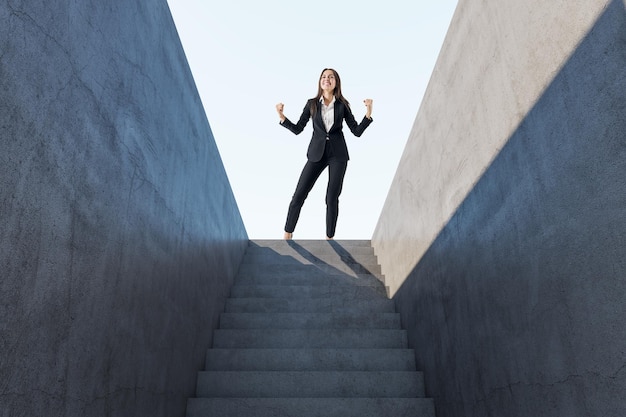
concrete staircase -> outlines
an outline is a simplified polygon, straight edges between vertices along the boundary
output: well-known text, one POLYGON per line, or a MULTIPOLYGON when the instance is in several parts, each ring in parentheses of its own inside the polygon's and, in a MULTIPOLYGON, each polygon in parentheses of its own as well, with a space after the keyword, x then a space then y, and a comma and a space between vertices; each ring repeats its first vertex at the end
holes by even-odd
POLYGON ((303 417, 435 416, 432 399, 424 398, 423 375, 415 370, 414 352, 407 348, 407 340, 393 301, 388 299, 377 262, 369 241, 251 241, 220 322, 220 328, 214 332, 214 347, 207 352, 206 367, 198 376, 196 397, 188 400, 187 417, 227 416, 254 417, 290 416, 303 417))

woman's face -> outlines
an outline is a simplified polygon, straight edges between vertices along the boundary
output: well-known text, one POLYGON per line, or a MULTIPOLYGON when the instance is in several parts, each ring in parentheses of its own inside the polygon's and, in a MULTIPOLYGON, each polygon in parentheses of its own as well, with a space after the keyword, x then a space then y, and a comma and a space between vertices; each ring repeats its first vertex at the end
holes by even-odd
POLYGON ((327 91, 333 92, 336 86, 336 81, 334 73, 332 70, 325 70, 322 74, 321 78, 320 79, 320 86, 322 90, 327 91))

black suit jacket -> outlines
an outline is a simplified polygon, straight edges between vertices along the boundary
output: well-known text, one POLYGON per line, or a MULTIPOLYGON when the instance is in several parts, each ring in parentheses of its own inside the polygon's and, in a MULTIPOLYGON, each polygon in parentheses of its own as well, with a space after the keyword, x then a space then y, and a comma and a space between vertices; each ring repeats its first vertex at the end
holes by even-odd
POLYGON ((313 134, 308 148, 307 155, 308 160, 314 162, 320 161, 324 154, 324 149, 328 138, 330 145, 336 158, 344 160, 349 160, 349 156, 342 128, 344 119, 353 134, 359 138, 366 128, 371 124, 372 120, 364 117, 361 123, 357 123, 351 111, 350 107, 340 100, 336 100, 334 106, 334 123, 327 133, 322 117, 320 100, 314 98, 308 100, 305 106, 298 122, 294 124, 286 118, 281 124, 295 134, 301 133, 311 117, 311 105, 316 106, 316 110, 313 116, 313 134))

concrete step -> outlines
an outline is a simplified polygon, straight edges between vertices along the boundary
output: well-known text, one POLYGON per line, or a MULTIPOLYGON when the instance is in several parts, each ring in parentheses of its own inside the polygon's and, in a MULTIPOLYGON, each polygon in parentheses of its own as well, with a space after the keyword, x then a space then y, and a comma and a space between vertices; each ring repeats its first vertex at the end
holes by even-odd
POLYGON ((378 265, 377 258, 372 249, 347 252, 338 253, 334 251, 327 251, 315 254, 294 252, 281 254, 271 249, 263 248, 255 248, 249 247, 246 252, 242 262, 247 263, 272 264, 287 264, 291 265, 298 264, 331 264, 331 265, 344 263, 349 264, 378 265))
POLYGON ((331 263, 350 263, 377 264, 377 258, 372 247, 346 250, 339 250, 329 249, 313 253, 305 250, 294 250, 290 248, 282 252, 278 252, 273 249, 257 247, 249 247, 246 252, 243 261, 245 263, 259 262, 260 263, 278 263, 293 264, 297 262, 304 264, 331 263))
POLYGON ((407 336, 405 330, 371 329, 350 329, 340 330, 332 329, 328 330, 314 329, 310 330, 294 329, 219 329, 214 331, 213 348, 220 348, 353 348, 368 348, 372 349, 393 348, 407 348, 407 336))
POLYGON ((383 313, 374 315, 370 314, 354 313, 223 313, 220 317, 220 329, 227 329, 342 329, 400 329, 400 315, 396 313, 383 313))
POLYGON ((325 349, 208 349, 206 357, 205 370, 210 371, 353 371, 415 371, 415 358, 413 349, 350 349, 346 348, 336 349, 329 348, 325 349))
POLYGON ((331 275, 324 272, 313 267, 308 268, 313 268, 306 271, 302 271, 286 269, 285 271, 271 271, 260 269, 257 271, 247 271, 239 272, 235 279, 235 284, 240 285, 299 285, 314 286, 319 285, 323 286, 336 285, 369 286, 384 286, 382 278, 374 276, 370 274, 364 275, 351 275, 347 274, 339 275, 331 275))
POLYGON ((290 241, 282 240, 275 240, 255 239, 249 241, 249 247, 258 247, 269 248, 278 251, 290 249, 294 250, 300 247, 312 252, 338 247, 350 250, 357 248, 371 248, 371 240, 335 240, 331 241, 321 240, 295 239, 290 241))
POLYGON ((286 256, 298 255, 307 256, 311 254, 315 256, 319 255, 335 253, 340 255, 349 254, 353 256, 372 254, 375 253, 370 241, 366 240, 358 241, 352 241, 346 240, 342 241, 328 242, 305 240, 295 240, 290 242, 286 242, 266 240, 255 240, 250 241, 247 249, 252 252, 270 252, 286 256))
POLYGON ((262 372, 254 371, 205 371, 198 373, 196 393, 196 397, 241 398, 269 398, 273 397, 290 398, 371 398, 415 398, 424 396, 423 376, 421 372, 385 371, 372 371, 368 372, 356 371, 266 371, 262 372))
POLYGON ((309 417, 435 417, 433 400, 429 398, 193 398, 188 400, 187 407, 187 417, 284 417, 288 416, 309 417))
POLYGON ((366 286, 340 285, 241 285, 237 284, 232 287, 230 296, 233 298, 277 298, 300 299, 315 299, 332 297, 341 299, 346 301, 358 299, 383 299, 387 298, 385 289, 382 285, 366 286))
POLYGON ((241 264, 238 272, 238 276, 260 275, 277 276, 285 274, 289 276, 307 276, 330 275, 334 276, 339 275, 345 275, 349 277, 357 277, 363 275, 372 275, 379 278, 381 277, 380 267, 377 265, 370 265, 366 267, 360 264, 343 264, 339 265, 319 264, 298 264, 294 265, 276 264, 241 264))
POLYGON ((379 313, 395 313, 395 304, 393 300, 385 299, 368 300, 359 299, 348 302, 339 298, 301 299, 248 298, 230 298, 226 300, 225 309, 226 313, 300 313, 346 313, 375 315, 379 313))

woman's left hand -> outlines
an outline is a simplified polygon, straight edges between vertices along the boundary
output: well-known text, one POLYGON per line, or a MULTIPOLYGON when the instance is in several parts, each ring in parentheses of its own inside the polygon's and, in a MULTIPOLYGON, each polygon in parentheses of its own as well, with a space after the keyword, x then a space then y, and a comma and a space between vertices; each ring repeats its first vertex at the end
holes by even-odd
POLYGON ((368 119, 371 118, 372 108, 373 104, 373 100, 371 99, 365 99, 364 102, 365 105, 367 110, 366 111, 366 116, 368 119))

